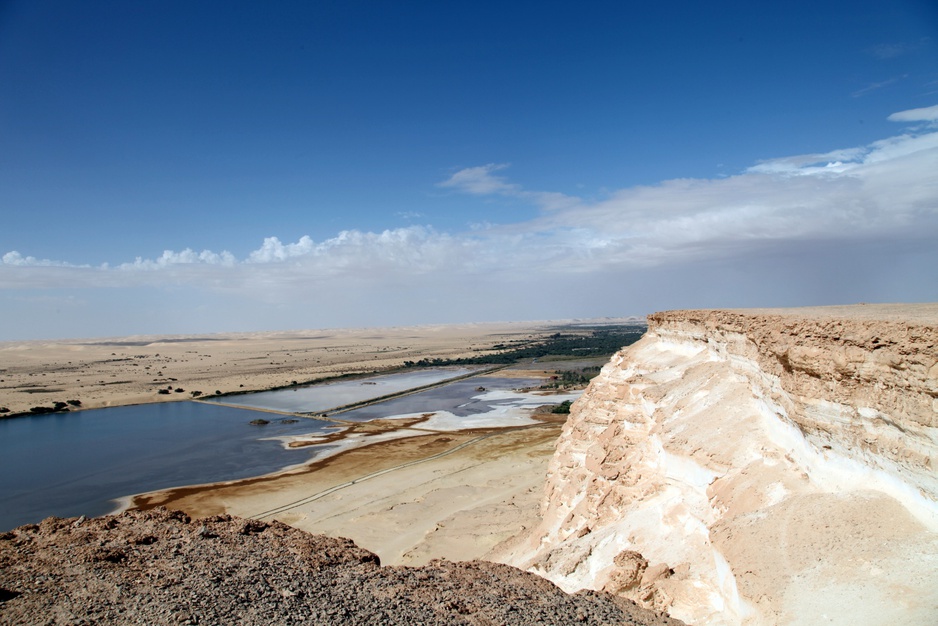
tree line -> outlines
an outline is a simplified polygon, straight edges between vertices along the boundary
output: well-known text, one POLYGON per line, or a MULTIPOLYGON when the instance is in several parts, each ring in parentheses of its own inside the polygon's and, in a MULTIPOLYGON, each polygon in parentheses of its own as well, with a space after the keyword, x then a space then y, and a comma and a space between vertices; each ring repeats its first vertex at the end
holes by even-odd
POLYGON ((543 339, 519 340, 511 343, 515 345, 498 344, 494 347, 498 350, 488 354, 451 359, 433 358, 425 358, 418 361, 404 361, 404 367, 424 367, 454 365, 500 364, 509 365, 523 359, 536 359, 551 356, 586 357, 610 356, 623 347, 636 342, 644 333, 645 328, 637 326, 623 326, 619 327, 599 327, 567 333, 557 332, 543 339))

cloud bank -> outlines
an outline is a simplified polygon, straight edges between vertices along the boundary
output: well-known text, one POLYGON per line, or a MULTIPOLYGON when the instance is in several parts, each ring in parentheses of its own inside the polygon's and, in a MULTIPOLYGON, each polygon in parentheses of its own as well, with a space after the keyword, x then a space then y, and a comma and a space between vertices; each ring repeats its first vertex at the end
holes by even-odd
MULTIPOLYGON (((493 163, 460 169, 437 185, 449 193, 529 204, 541 210, 534 220, 486 225, 451 233, 420 225, 372 233, 349 229, 319 243, 304 235, 291 244, 269 235, 243 259, 225 251, 166 250, 159 256, 111 265, 80 266, 9 251, 2 255, 0 286, 2 290, 189 288, 208 298, 226 298, 289 309, 327 301, 334 303, 332 314, 293 315, 299 326, 336 325, 354 319, 370 325, 431 321, 459 321, 468 314, 499 319, 524 319, 533 310, 520 302, 557 289, 584 294, 578 306, 543 306, 543 317, 643 313, 671 302, 686 306, 680 296, 733 276, 719 293, 732 294, 725 306, 779 304, 755 297, 767 293, 759 281, 773 282, 783 304, 820 304, 804 301, 807 287, 839 282, 840 292, 817 291, 818 295, 854 294, 868 301, 897 297, 908 300, 936 299, 935 266, 919 267, 935 258, 938 244, 938 106, 896 112, 888 119, 908 126, 900 134, 867 145, 765 160, 728 178, 667 180, 656 185, 623 188, 595 201, 546 190, 530 190, 508 179, 509 165, 493 163), (658 277, 658 297, 631 293, 630 308, 614 311, 602 308, 610 288, 647 285, 648 276, 658 277), (849 279, 849 266, 856 261, 873 274, 873 267, 902 268, 904 274, 887 282, 869 282, 868 276, 849 279), (363 318, 360 308, 373 297, 382 301, 363 318), (765 266, 770 256, 781 265, 765 266)), ((614 299, 615 306, 627 306, 622 296, 614 299)))

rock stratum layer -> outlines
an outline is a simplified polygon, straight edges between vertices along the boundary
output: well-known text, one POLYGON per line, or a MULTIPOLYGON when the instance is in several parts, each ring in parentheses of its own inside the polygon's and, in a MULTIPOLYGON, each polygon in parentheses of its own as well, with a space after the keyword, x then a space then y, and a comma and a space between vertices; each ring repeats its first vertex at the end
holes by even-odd
POLYGON ((542 578, 504 565, 476 561, 460 563, 434 561, 422 568, 381 567, 376 556, 348 540, 312 535, 277 522, 268 523, 225 516, 192 521, 182 513, 159 509, 88 520, 52 518, 0 534, 0 623, 5 624, 380 624, 472 624, 625 624, 664 626, 680 623, 608 594, 589 592, 570 596, 542 578))
POLYGON ((592 589, 614 592, 693 624, 859 624, 938 623, 938 305, 861 305, 849 307, 767 311, 675 311, 650 315, 647 335, 615 356, 574 405, 549 469, 540 525, 499 558, 543 575, 569 591, 592 589))

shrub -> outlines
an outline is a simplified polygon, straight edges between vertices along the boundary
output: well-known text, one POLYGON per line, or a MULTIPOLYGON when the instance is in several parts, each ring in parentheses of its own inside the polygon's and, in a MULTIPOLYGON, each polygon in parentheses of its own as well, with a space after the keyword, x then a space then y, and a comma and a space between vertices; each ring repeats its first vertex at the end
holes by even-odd
POLYGON ((554 407, 551 412, 555 414, 570 414, 570 407, 572 403, 571 401, 567 400, 554 407))

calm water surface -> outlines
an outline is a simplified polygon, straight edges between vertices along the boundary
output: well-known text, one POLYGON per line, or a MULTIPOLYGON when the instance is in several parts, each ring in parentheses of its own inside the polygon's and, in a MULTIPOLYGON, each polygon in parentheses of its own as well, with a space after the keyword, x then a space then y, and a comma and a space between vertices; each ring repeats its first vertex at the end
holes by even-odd
POLYGON ((344 380, 326 383, 232 396, 208 401, 227 405, 287 412, 320 412, 355 403, 365 401, 464 376, 480 368, 454 367, 452 368, 436 368, 374 376, 364 379, 344 380))
POLYGON ((315 449, 286 450, 279 441, 268 441, 261 438, 325 432, 336 425, 304 417, 294 424, 282 424, 281 417, 242 409, 191 402, 171 402, 0 420, 0 531, 51 516, 103 515, 115 508, 114 498, 156 489, 258 476, 310 459, 315 449), (250 425, 251 419, 264 418, 271 422, 264 426, 250 425))
MULTIPOLYGON (((115 498, 158 489, 259 476, 307 461, 325 449, 321 447, 285 449, 276 437, 332 432, 336 425, 320 420, 299 417, 297 423, 283 424, 283 416, 216 404, 184 401, 93 410, 0 420, 0 531, 53 516, 104 515, 115 508, 115 498), (257 418, 269 419, 269 425, 257 426, 248 423, 257 418)), ((534 384, 535 380, 479 376, 339 414, 335 418, 348 421, 364 421, 408 413, 448 411, 459 417, 487 412, 503 402, 479 399, 478 387, 507 390, 534 384)), ((439 378, 408 375, 408 388, 439 382, 439 378)), ((448 378, 468 372, 446 370, 448 378)), ((342 404, 330 395, 329 408, 342 404)), ((376 397, 390 393, 385 386, 376 397)))

